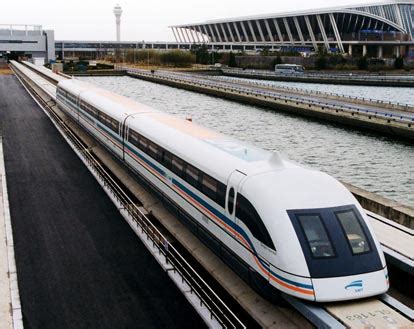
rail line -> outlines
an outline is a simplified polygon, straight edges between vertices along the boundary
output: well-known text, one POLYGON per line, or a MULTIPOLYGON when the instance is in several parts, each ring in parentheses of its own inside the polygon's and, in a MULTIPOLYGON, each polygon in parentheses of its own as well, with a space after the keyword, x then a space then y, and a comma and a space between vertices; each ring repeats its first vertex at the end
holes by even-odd
MULTIPOLYGON (((378 298, 348 303, 330 304, 324 305, 304 302, 292 297, 282 294, 283 298, 294 308, 316 326, 324 328, 332 327, 339 328, 344 328, 348 326, 364 328, 368 325, 378 325, 379 321, 387 321, 391 324, 408 326, 412 324, 414 317, 413 311, 390 296, 386 294, 378 298)), ((181 258, 177 251, 171 246, 167 240, 136 205, 103 168, 86 147, 54 111, 49 103, 54 102, 52 98, 49 102, 42 101, 55 122, 63 124, 62 129, 70 135, 70 140, 74 139, 76 149, 87 157, 86 162, 91 166, 92 170, 105 180, 105 186, 109 187, 117 200, 134 219, 140 227, 147 235, 159 252, 164 257, 166 262, 183 269, 175 270, 183 276, 188 275, 188 268, 192 267, 181 258)), ((393 227, 389 220, 368 212, 370 218, 393 227)), ((412 231, 396 224, 395 229, 412 237, 412 231)), ((51 98, 46 85, 36 80, 32 80, 51 98)), ((196 296, 203 297, 209 301, 211 297, 206 296, 206 292, 200 293, 196 296)), ((41 72, 35 71, 41 75, 45 74, 50 80, 54 78, 47 72, 41 72)), ((190 283, 194 281, 193 277, 199 276, 191 273, 187 279, 190 283)), ((218 302, 214 302, 211 308, 217 312, 218 302)), ((37 94, 34 88, 26 81, 25 84, 29 85, 30 89, 37 94)), ((194 286, 198 287, 201 284, 197 280, 194 286)), ((219 323, 225 323, 222 319, 219 323)), ((57 85, 56 81, 51 84, 57 85)), ((212 311, 213 316, 217 316, 212 311)), ((203 283, 207 284, 200 278, 203 283)), ((26 76, 26 80, 30 79, 26 76)))

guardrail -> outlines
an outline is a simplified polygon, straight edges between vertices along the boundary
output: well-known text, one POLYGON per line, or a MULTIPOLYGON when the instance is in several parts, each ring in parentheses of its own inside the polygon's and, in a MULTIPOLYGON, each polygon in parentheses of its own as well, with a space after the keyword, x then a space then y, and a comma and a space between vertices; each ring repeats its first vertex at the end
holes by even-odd
POLYGON ((410 104, 394 102, 377 99, 361 97, 329 92, 310 89, 299 88, 284 86, 277 86, 270 82, 257 81, 247 80, 242 78, 227 76, 209 76, 209 79, 216 80, 226 81, 226 79, 229 79, 237 81, 241 83, 260 87, 297 92, 298 93, 307 93, 309 94, 340 98, 347 100, 351 100, 363 102, 367 102, 373 105, 377 105, 380 104, 385 106, 389 106, 393 107, 397 109, 414 112, 414 105, 410 104))
POLYGON ((308 78, 314 78, 330 80, 337 80, 345 78, 349 80, 362 81, 369 79, 372 81, 389 82, 414 82, 414 76, 408 76, 408 80, 396 75, 385 75, 363 74, 332 74, 304 73, 286 73, 270 71, 252 70, 235 69, 223 68, 222 71, 224 73, 240 73, 244 75, 262 76, 265 77, 267 76, 272 77, 296 77, 305 79, 308 78))
POLYGON ((286 101, 284 103, 293 102, 297 105, 301 104, 310 107, 317 106, 323 109, 350 113, 353 117, 356 114, 360 114, 369 117, 381 118, 387 120, 389 124, 391 121, 405 123, 411 128, 414 123, 414 116, 386 112, 378 110, 363 109, 356 107, 358 106, 334 104, 323 101, 318 101, 304 97, 284 95, 280 93, 266 90, 262 90, 246 86, 243 87, 222 82, 213 82, 201 77, 195 77, 191 75, 173 73, 161 71, 153 71, 151 72, 139 69, 128 69, 127 73, 134 75, 141 75, 150 78, 156 78, 168 80, 180 83, 209 88, 213 88, 219 91, 224 91, 237 93, 249 96, 263 97, 265 99, 286 101))
POLYGON ((172 266, 172 271, 180 276, 183 283, 185 282, 190 288, 190 293, 196 295, 200 301, 200 306, 205 306, 210 313, 211 318, 213 318, 224 328, 246 328, 242 322, 237 317, 198 274, 184 258, 151 221, 138 207, 115 181, 83 143, 71 130, 52 108, 57 103, 53 100, 46 102, 28 82, 24 81, 27 87, 36 95, 39 101, 48 112, 53 120, 62 130, 73 148, 76 149, 88 166, 100 180, 103 185, 111 194, 134 221, 150 241, 157 250, 164 258, 166 263, 172 266), (50 105, 51 101, 55 104, 50 105))

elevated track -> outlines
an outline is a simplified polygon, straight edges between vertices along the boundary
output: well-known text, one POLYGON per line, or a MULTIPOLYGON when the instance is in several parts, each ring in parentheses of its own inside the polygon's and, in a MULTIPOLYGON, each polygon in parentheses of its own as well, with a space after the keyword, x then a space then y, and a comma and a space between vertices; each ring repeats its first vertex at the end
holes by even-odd
MULTIPOLYGON (((15 72, 48 112, 51 118, 73 146, 76 152, 91 169, 95 177, 103 182, 102 185, 110 189, 114 202, 118 202, 136 226, 146 234, 146 239, 151 242, 166 263, 178 267, 175 271, 186 274, 187 270, 175 265, 173 259, 180 258, 179 265, 188 263, 179 257, 170 246, 167 238, 159 231, 144 213, 151 212, 157 219, 179 243, 189 251, 193 256, 229 293, 234 295, 236 299, 259 324, 264 327, 285 323, 280 320, 281 316, 291 317, 276 307, 257 295, 239 279, 213 254, 198 240, 193 238, 191 233, 176 220, 150 195, 142 196, 145 192, 123 167, 115 162, 105 150, 99 146, 74 123, 69 121, 55 106, 56 88, 58 81, 52 73, 39 70, 35 67, 29 67, 13 62, 12 67, 15 72), (143 208, 139 208, 127 195, 131 193, 142 200, 143 208), (129 192, 125 191, 111 177, 116 177, 129 192), (111 174, 103 169, 101 163, 111 170, 111 174)), ((407 327, 413 324, 414 316, 413 311, 390 296, 386 295, 366 300, 322 305, 304 302, 286 295, 281 295, 289 304, 317 327, 333 327, 338 328, 353 327, 357 328, 380 327, 385 323, 399 327, 407 327)), ((412 239, 412 232, 372 213, 368 212, 386 254, 391 250, 405 257, 395 257, 395 262, 398 263, 412 275, 412 265, 409 261, 413 259, 414 249, 404 243, 398 244, 403 239, 412 239)), ((224 306, 220 306, 215 298, 214 306, 210 306, 212 314, 222 325, 225 320, 218 315, 220 310, 226 314, 225 318, 233 313, 229 310, 224 312, 224 306)), ((205 295, 203 302, 207 304, 212 295, 198 292, 200 298, 205 295)), ((191 273, 189 278, 183 278, 187 283, 193 281, 197 274, 191 273)), ((238 327, 242 324, 233 319, 230 326, 238 327)), ((296 325, 300 324, 300 319, 296 319, 296 325)))

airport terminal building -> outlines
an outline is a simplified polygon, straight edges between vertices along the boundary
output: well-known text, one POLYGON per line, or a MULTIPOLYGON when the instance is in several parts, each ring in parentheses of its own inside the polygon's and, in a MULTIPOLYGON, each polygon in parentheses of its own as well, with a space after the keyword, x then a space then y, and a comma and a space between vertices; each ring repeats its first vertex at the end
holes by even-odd
POLYGON ((358 53, 365 55, 374 51, 376 56, 383 57, 385 51, 390 55, 411 55, 413 42, 414 28, 414 1, 391 0, 379 3, 295 12, 282 13, 208 21, 201 23, 179 25, 170 27, 177 42, 182 43, 204 43, 215 44, 219 48, 249 50, 266 47, 273 49, 291 49, 312 51, 324 46, 328 51, 353 54, 358 53))
POLYGON ((20 56, 24 56, 35 59, 36 58, 42 59, 45 61, 55 60, 55 48, 54 31, 50 30, 43 30, 41 25, 0 25, 0 57, 11 59, 16 59, 20 56))
POLYGON ((206 21, 207 22, 179 25, 170 27, 176 41, 153 42, 143 41, 116 41, 54 40, 54 32, 50 30, 43 30, 41 26, 21 25, 0 25, 0 58, 24 55, 35 58, 43 58, 47 61, 57 59, 78 58, 93 59, 102 58, 117 51, 124 53, 128 50, 139 49, 150 49, 161 50, 179 49, 188 50, 204 43, 210 51, 233 51, 258 52, 265 48, 275 51, 297 51, 307 53, 321 48, 333 53, 347 53, 354 56, 368 55, 368 57, 389 58, 401 55, 414 59, 414 0, 386 0, 380 3, 310 10, 297 12, 281 13, 206 21))

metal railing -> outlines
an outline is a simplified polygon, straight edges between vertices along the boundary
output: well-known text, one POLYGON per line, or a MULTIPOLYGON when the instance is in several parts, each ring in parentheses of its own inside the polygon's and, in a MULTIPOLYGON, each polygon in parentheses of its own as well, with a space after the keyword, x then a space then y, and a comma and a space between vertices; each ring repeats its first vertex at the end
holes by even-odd
POLYGON ((281 101, 285 104, 293 103, 303 105, 308 109, 312 109, 312 106, 317 106, 323 110, 328 110, 337 112, 343 112, 350 113, 353 117, 356 113, 370 118, 372 117, 384 119, 389 123, 392 121, 407 124, 410 129, 414 123, 414 113, 412 116, 404 114, 387 112, 379 110, 360 108, 355 105, 347 104, 335 104, 324 101, 320 101, 304 96, 295 96, 283 94, 273 91, 259 89, 247 86, 242 86, 221 82, 212 82, 207 79, 184 74, 179 74, 162 71, 154 71, 151 73, 147 71, 139 69, 128 69, 127 71, 129 74, 147 77, 151 79, 157 78, 163 80, 168 80, 174 82, 207 88, 214 89, 218 91, 237 93, 249 96, 262 97, 266 100, 281 101))
POLYGON ((352 81, 365 81, 368 79, 371 81, 377 81, 382 82, 386 81, 391 82, 409 82, 414 84, 414 75, 406 75, 404 79, 401 75, 396 75, 362 74, 338 73, 323 74, 319 73, 311 73, 307 72, 303 73, 287 73, 271 71, 257 70, 247 70, 235 68, 223 68, 221 72, 230 74, 235 73, 242 75, 249 76, 274 77, 288 77, 304 79, 316 78, 324 80, 337 80, 345 78, 352 81))
POLYGON ((319 96, 323 96, 339 98, 346 100, 350 100, 363 102, 368 103, 375 105, 381 104, 381 105, 394 107, 394 108, 407 111, 414 112, 414 105, 412 104, 402 103, 382 100, 378 99, 363 97, 354 96, 317 90, 301 88, 275 85, 275 84, 271 82, 249 80, 237 77, 225 76, 207 76, 213 80, 227 81, 230 79, 236 81, 239 83, 255 86, 277 90, 282 90, 305 94, 311 94, 319 96))
POLYGON ((50 115, 52 120, 61 128, 73 148, 77 150, 87 164, 89 168, 99 179, 103 185, 111 194, 137 225, 157 250, 164 258, 166 263, 172 266, 172 270, 180 276, 183 282, 189 286, 191 294, 195 294, 198 298, 200 302, 200 306, 204 306, 210 313, 211 319, 215 319, 223 328, 247 328, 200 276, 151 221, 130 198, 103 167, 95 157, 52 108, 56 104, 54 100, 45 101, 31 85, 27 81, 23 74, 18 74, 23 80, 27 87, 34 93, 50 115))

